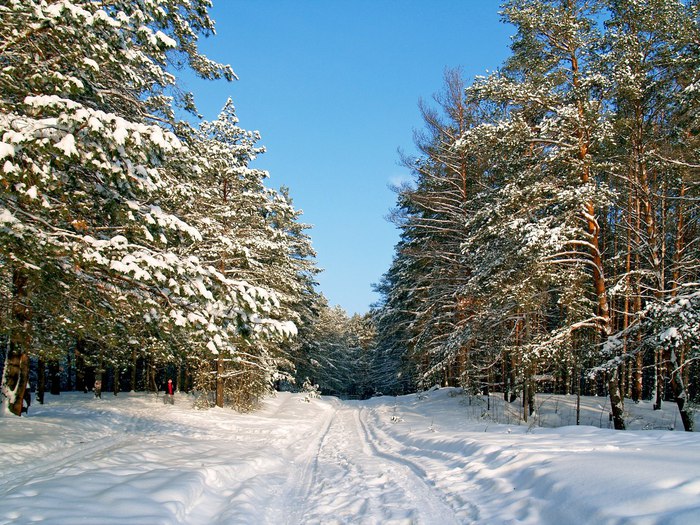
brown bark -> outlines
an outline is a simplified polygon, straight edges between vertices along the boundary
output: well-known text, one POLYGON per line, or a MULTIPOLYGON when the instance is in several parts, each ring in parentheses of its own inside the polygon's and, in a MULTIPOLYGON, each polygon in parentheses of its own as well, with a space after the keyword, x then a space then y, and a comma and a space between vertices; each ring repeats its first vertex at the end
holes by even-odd
MULTIPOLYGON (((600 228, 595 216, 595 209, 593 203, 589 201, 584 203, 585 218, 590 245, 589 252, 590 258, 593 265, 592 282, 598 305, 598 315, 601 319, 600 332, 601 338, 605 339, 610 333, 611 328, 609 307, 607 298, 602 256, 600 249, 600 228)), ((583 167, 580 176, 581 182, 585 184, 589 182, 591 178, 590 168, 587 162, 590 145, 589 138, 583 125, 585 117, 585 109, 583 100, 578 100, 578 115, 581 123, 577 131, 579 147, 578 155, 583 167)), ((620 430, 625 430, 623 400, 620 394, 617 377, 618 371, 614 370, 614 380, 608 384, 615 429, 620 430)), ((575 89, 580 89, 580 73, 576 50, 572 49, 570 55, 570 59, 572 70, 572 82, 575 89)))
POLYGON ((673 260, 672 283, 671 296, 676 296, 679 283, 681 279, 681 261, 685 247, 684 236, 685 206, 684 199, 686 191, 686 187, 684 183, 681 183, 680 194, 680 199, 677 208, 678 210, 675 243, 675 248, 673 260))
POLYGON ((614 371, 611 376, 608 382, 608 387, 611 404, 611 411, 613 423, 616 430, 625 430, 626 426, 624 418, 624 407, 618 380, 617 371, 614 371))
MULTIPOLYGON (((633 399, 641 400, 643 396, 643 355, 641 352, 641 343, 642 335, 638 331, 636 344, 638 351, 636 356, 633 387, 633 399)), ((634 285, 634 313, 638 312, 642 309, 641 292, 641 276, 637 274, 634 285)), ((639 243, 639 230, 641 226, 641 217, 639 199, 635 199, 635 207, 636 219, 635 242, 639 243)), ((640 269, 640 257, 638 251, 635 255, 635 269, 640 269)))
POLYGON ((29 375, 29 356, 28 351, 31 340, 30 330, 31 312, 29 305, 29 278, 25 270, 14 268, 12 276, 12 324, 10 334, 10 341, 2 381, 4 391, 9 394, 8 407, 11 413, 21 417, 23 398, 29 375))
POLYGON ((224 383, 223 379, 224 365, 222 357, 220 355, 217 359, 216 389, 216 406, 223 407, 224 401, 224 383))
MULTIPOLYGON (((631 277, 632 245, 632 235, 631 228, 627 227, 627 240, 625 264, 625 280, 626 284, 625 288, 622 329, 625 334, 623 342, 623 361, 624 363, 629 352, 628 345, 628 336, 625 332, 629 326, 630 310, 631 305, 630 303, 631 277)), ((632 380, 632 365, 625 370, 624 368, 622 374, 627 382, 630 395, 635 402, 641 401, 641 391, 637 392, 632 380)), ((631 177, 628 180, 629 184, 628 203, 627 210, 631 211, 633 198, 632 196, 631 177)), ((627 390, 623 388, 623 393, 627 390)))

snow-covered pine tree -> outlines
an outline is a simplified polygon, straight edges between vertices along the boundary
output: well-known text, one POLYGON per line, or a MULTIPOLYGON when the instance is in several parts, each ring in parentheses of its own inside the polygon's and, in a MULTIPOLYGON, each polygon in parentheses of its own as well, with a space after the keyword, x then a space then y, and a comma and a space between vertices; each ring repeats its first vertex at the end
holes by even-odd
MULTIPOLYGON (((504 4, 504 19, 517 27, 512 56, 508 60, 503 72, 477 82, 473 90, 477 96, 508 106, 508 117, 496 123, 494 131, 507 144, 529 145, 527 165, 513 171, 510 183, 499 190, 507 211, 521 210, 517 215, 499 215, 503 224, 508 224, 522 251, 529 251, 528 260, 535 261, 544 276, 558 284, 557 301, 564 316, 558 325, 546 328, 550 335, 538 347, 576 340, 578 345, 590 346, 596 337, 584 333, 607 335, 611 328, 599 212, 611 199, 598 183, 604 171, 597 152, 609 134, 603 118, 605 108, 602 96, 604 81, 595 65, 601 40, 596 21, 597 6, 595 2, 577 1, 516 0, 504 4)), ((609 386, 616 428, 625 428, 616 371, 612 371, 609 386)))
POLYGON ((3 166, 0 182, 0 263, 11 284, 10 344, 2 381, 3 405, 19 416, 32 342, 33 299, 48 272, 59 277, 52 280, 56 287, 41 292, 45 298, 55 292, 59 299, 75 300, 61 291, 64 276, 78 287, 96 289, 114 312, 123 300, 137 306, 145 322, 169 330, 182 328, 211 347, 228 347, 253 317, 268 329, 285 332, 287 325, 264 320, 276 303, 269 293, 228 277, 193 257, 182 257, 172 246, 201 240, 201 234, 165 205, 178 181, 163 165, 166 158, 183 153, 183 144, 173 132, 173 96, 191 108, 191 96, 179 93, 167 65, 173 61, 190 67, 205 78, 234 77, 230 68, 210 61, 197 51, 197 37, 213 33, 213 24, 208 15, 209 0, 164 0, 158 3, 116 0, 107 4, 85 0, 47 2, 40 0, 13 0, 0 5, 0 55, 4 64, 0 76, 0 156, 3 166))
POLYGON ((660 408, 668 382, 685 421, 691 421, 685 401, 688 395, 682 371, 681 352, 660 344, 645 356, 651 338, 642 339, 639 328, 629 329, 638 319, 645 325, 657 318, 670 296, 695 279, 693 267, 694 249, 687 246, 688 230, 696 225, 693 194, 697 188, 688 183, 692 178, 690 167, 694 156, 688 142, 693 137, 688 116, 697 114, 698 100, 689 87, 698 82, 697 67, 698 24, 697 7, 678 1, 640 3, 623 0, 609 1, 610 17, 607 21, 606 52, 603 62, 611 82, 611 101, 616 110, 612 121, 616 140, 610 146, 608 154, 620 196, 617 201, 620 217, 617 228, 626 238, 625 266, 620 273, 615 290, 622 314, 622 323, 618 323, 621 357, 631 365, 630 390, 634 400, 643 397, 643 368, 653 368, 655 407, 660 408), (641 313, 649 309, 657 313, 653 317, 641 313))
MULTIPOLYGON (((461 250, 466 214, 466 204, 473 195, 479 169, 478 160, 453 147, 455 143, 477 119, 476 109, 467 105, 464 96, 464 80, 459 70, 446 70, 443 90, 434 96, 435 108, 421 101, 419 105, 425 127, 414 134, 416 146, 422 156, 418 158, 404 157, 403 164, 413 172, 415 183, 397 188, 398 204, 393 216, 395 222, 402 232, 396 260, 392 271, 406 271, 407 275, 391 284, 397 289, 387 289, 385 309, 398 300, 403 300, 399 308, 412 317, 409 322, 411 360, 415 362, 420 370, 422 382, 455 384, 466 380, 465 367, 469 350, 464 344, 447 344, 450 335, 454 333, 454 323, 463 318, 462 306, 467 299, 463 285, 470 272, 461 250)), ((382 332, 396 329, 383 322, 379 324, 381 340, 390 341, 382 332)), ((379 317, 387 320, 388 309, 379 317)))
MULTIPOLYGON (((287 190, 276 191, 264 186, 268 173, 249 165, 265 149, 258 146, 259 133, 245 130, 239 126, 233 103, 229 99, 215 121, 202 123, 190 142, 190 154, 200 161, 195 170, 199 173, 190 183, 184 207, 191 221, 203 235, 203 240, 186 248, 185 252, 216 268, 225 276, 264 288, 274 293, 277 317, 285 320, 289 333, 297 333, 294 324, 299 324, 308 297, 313 296, 313 277, 317 272, 313 260, 314 254, 309 238, 304 232, 308 227, 298 221, 301 213, 294 209, 287 190)), ((259 396, 268 392, 282 369, 291 369, 290 357, 283 352, 284 344, 278 339, 257 338, 252 345, 249 337, 240 337, 234 348, 205 351, 201 358, 217 360, 216 404, 222 406, 225 398, 232 399, 238 408, 250 408, 259 396)), ((251 318, 247 330, 260 331, 265 327, 263 321, 251 318)), ((206 389, 206 383, 199 386, 206 389)))
POLYGON ((343 309, 337 306, 331 308, 322 295, 318 305, 318 312, 313 322, 306 329, 305 337, 300 341, 296 364, 296 382, 299 387, 306 382, 317 385, 322 393, 344 397, 367 398, 374 392, 370 367, 374 349, 374 331, 372 321, 368 314, 361 316, 357 314, 349 317, 343 309))

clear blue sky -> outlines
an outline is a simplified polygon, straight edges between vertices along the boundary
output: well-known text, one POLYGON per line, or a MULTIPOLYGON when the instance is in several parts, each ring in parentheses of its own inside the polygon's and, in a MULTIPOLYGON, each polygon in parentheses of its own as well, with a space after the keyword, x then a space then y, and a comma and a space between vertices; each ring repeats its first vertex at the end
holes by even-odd
POLYGON ((442 88, 444 67, 462 67, 467 78, 497 69, 506 57, 513 28, 499 22, 499 0, 215 0, 211 14, 216 22, 217 36, 202 41, 201 48, 211 59, 230 64, 241 80, 233 83, 186 80, 185 88, 195 92, 198 108, 206 119, 214 119, 229 96, 234 101, 242 128, 260 131, 267 152, 256 161, 256 167, 270 171, 270 187, 288 186, 297 208, 304 210, 304 222, 314 225, 310 232, 322 272, 319 278, 321 293, 350 313, 364 313, 378 298, 371 287, 389 267, 399 232, 385 218, 396 201, 390 185, 408 177, 408 171, 398 164, 397 148, 413 152, 412 131, 422 126, 417 104, 442 88))

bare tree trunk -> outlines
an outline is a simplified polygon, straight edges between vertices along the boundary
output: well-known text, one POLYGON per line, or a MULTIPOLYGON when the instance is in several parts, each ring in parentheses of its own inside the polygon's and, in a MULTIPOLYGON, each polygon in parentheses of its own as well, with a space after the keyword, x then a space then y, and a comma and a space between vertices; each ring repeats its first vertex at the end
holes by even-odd
POLYGON ((527 396, 526 395, 527 400, 527 404, 529 415, 533 415, 535 411, 535 399, 536 389, 534 380, 532 375, 532 373, 528 379, 529 386, 527 396))
POLYGON ((135 347, 132 351, 131 367, 130 384, 130 391, 136 391, 137 381, 137 353, 135 347))
POLYGON ((113 392, 114 396, 117 396, 120 390, 120 371, 118 366, 113 367, 113 392))
POLYGON ((677 291, 681 278, 681 263, 683 254, 685 249, 684 231, 685 217, 685 204, 684 199, 686 191, 686 186, 682 182, 680 190, 680 200, 677 206, 678 210, 675 243, 675 252, 674 250, 671 290, 671 296, 673 297, 677 295, 677 291))
POLYGON ((504 401, 509 401, 509 372, 508 368, 509 358, 508 354, 504 352, 502 355, 502 375, 503 393, 504 401))
POLYGON ((3 394, 7 400, 7 405, 11 413, 21 417, 21 412, 24 394, 29 376, 29 359, 27 354, 23 352, 22 346, 10 340, 9 347, 3 373, 3 386, 2 390, 3 394))
POLYGON ((663 361, 663 350, 657 348, 654 353, 655 367, 654 369, 655 377, 654 383, 655 387, 654 391, 655 391, 653 410, 661 410, 664 390, 663 361))
POLYGON ((75 357, 76 379, 76 390, 87 393, 88 390, 85 375, 85 340, 81 337, 76 338, 75 357))
MULTIPOLYGON (((627 247, 625 263, 625 277, 626 287, 624 299, 623 324, 623 332, 625 332, 629 326, 630 308, 630 291, 632 288, 631 278, 632 246, 632 239, 631 224, 628 224, 627 233, 627 247)), ((629 380, 627 382, 629 386, 629 392, 632 398, 635 403, 641 401, 641 391, 635 387, 635 381, 632 380, 632 371, 634 367, 630 365, 623 373, 629 376, 629 380)), ((629 179, 630 186, 628 192, 628 213, 632 210, 632 199, 631 175, 629 179)), ((625 334, 623 344, 623 359, 625 359, 629 351, 628 346, 628 336, 625 334)))
POLYGON ((685 431, 691 432, 694 431, 694 423, 693 414, 688 404, 687 393, 682 374, 682 368, 678 362, 675 350, 673 348, 670 352, 670 364, 672 368, 671 377, 671 383, 676 403, 678 407, 684 427, 685 431))
MULTIPOLYGON (((637 400, 641 400, 643 396, 643 355, 641 352, 641 333, 637 333, 637 351, 635 363, 633 387, 633 399, 637 400)), ((634 302, 633 311, 636 313, 640 311, 642 307, 641 296, 641 276, 637 274, 634 284, 634 302)), ((641 224, 641 215, 640 202, 637 197, 635 200, 635 242, 639 245, 639 240, 641 224)), ((641 266, 639 253, 635 253, 635 270, 639 270, 641 266)))
POLYGON ((523 413, 523 419, 527 424, 528 420, 529 412, 528 407, 529 389, 528 380, 524 373, 523 375, 523 397, 522 401, 523 413))
POLYGON ((73 384, 72 380, 73 370, 73 366, 72 351, 69 350, 65 355, 66 359, 66 375, 65 373, 66 378, 65 391, 73 391, 73 384))
POLYGON ((581 403, 580 405, 581 397, 581 384, 579 367, 578 356, 575 351, 574 356, 573 371, 573 385, 574 391, 576 395, 576 426, 580 425, 581 403))

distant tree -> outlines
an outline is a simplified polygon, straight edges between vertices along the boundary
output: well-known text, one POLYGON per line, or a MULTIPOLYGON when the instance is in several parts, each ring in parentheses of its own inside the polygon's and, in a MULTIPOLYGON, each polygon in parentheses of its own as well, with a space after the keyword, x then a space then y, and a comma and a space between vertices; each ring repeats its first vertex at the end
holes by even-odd
POLYGON ((318 386, 321 392, 328 395, 365 398, 370 396, 374 391, 371 372, 371 366, 374 347, 374 329, 369 315, 361 316, 356 314, 350 317, 341 307, 329 307, 324 297, 320 302, 317 316, 312 322, 299 350, 296 363, 296 384, 300 386, 307 382, 318 386))

